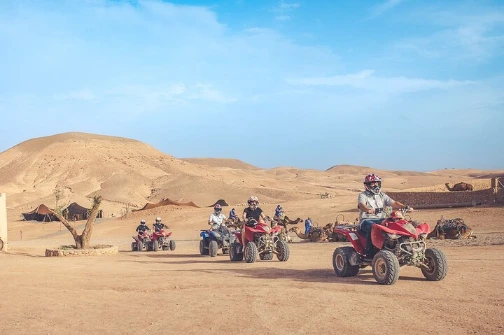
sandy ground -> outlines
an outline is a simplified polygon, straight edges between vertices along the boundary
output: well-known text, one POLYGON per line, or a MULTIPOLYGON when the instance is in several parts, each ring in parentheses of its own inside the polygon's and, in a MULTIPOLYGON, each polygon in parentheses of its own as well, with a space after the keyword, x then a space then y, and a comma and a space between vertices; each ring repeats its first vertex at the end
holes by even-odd
MULTIPOLYGON (((10 251, 0 254, 0 281, 2 288, 0 334, 167 334, 216 334, 226 332, 232 334, 375 334, 380 332, 408 334, 504 334, 504 211, 502 207, 480 208, 420 211, 415 214, 415 219, 434 223, 442 214, 445 218, 462 217, 475 231, 477 238, 469 241, 432 241, 432 245, 444 250, 448 260, 449 273, 441 282, 427 282, 418 268, 404 267, 397 283, 391 286, 377 285, 369 268, 364 269, 354 278, 340 278, 335 275, 331 263, 333 250, 345 243, 308 243, 295 238, 295 242, 290 244, 291 256, 287 262, 261 261, 251 264, 230 261, 227 256, 219 255, 215 258, 200 256, 198 252, 198 229, 203 228, 207 209, 170 211, 162 214, 172 225, 177 247, 176 251, 150 252, 130 252, 128 248, 137 218, 99 222, 95 227, 93 243, 114 243, 121 248, 118 255, 64 258, 44 257, 44 248, 56 245, 72 243, 69 232, 59 230, 59 223, 37 224, 30 222, 14 221, 9 224, 10 251)), ((308 212, 313 205, 296 203, 300 211, 308 212)))

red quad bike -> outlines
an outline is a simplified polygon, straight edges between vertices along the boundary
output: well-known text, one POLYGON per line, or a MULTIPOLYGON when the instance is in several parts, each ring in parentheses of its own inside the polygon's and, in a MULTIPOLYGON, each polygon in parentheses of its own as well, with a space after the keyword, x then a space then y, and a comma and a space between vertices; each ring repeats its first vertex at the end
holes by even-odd
POLYGON ((351 231, 344 229, 335 229, 335 232, 345 236, 353 245, 336 248, 333 254, 333 265, 336 275, 340 277, 356 276, 361 268, 371 265, 374 278, 379 284, 390 285, 395 283, 399 277, 400 266, 418 266, 427 280, 432 281, 439 281, 445 278, 448 268, 445 255, 441 250, 434 248, 426 248, 426 238, 430 229, 427 223, 418 224, 414 222, 403 219, 396 221, 385 219, 379 224, 373 224, 371 232, 371 238, 373 246, 372 258, 364 258, 366 243, 365 234, 359 230, 351 231))
POLYGON ((163 229, 158 230, 160 231, 154 231, 151 236, 151 239, 150 244, 148 249, 153 251, 164 250, 168 250, 168 249, 172 251, 176 249, 176 244, 174 240, 170 239, 172 232, 167 232, 163 229))
POLYGON ((151 235, 147 232, 149 231, 145 231, 141 233, 139 232, 137 236, 133 236, 131 237, 135 240, 131 243, 131 250, 134 251, 140 251, 148 249, 151 242, 151 235))
POLYGON ((256 261, 258 254, 261 260, 273 260, 273 254, 276 254, 279 261, 287 261, 290 254, 289 245, 283 240, 281 240, 279 235, 281 231, 282 227, 278 225, 276 227, 272 228, 263 223, 259 223, 253 219, 249 219, 245 224, 245 231, 246 243, 244 251, 242 253, 241 235, 242 235, 241 231, 235 232, 236 240, 231 244, 229 252, 230 260, 233 261, 242 261, 244 258, 247 263, 252 263, 256 261))

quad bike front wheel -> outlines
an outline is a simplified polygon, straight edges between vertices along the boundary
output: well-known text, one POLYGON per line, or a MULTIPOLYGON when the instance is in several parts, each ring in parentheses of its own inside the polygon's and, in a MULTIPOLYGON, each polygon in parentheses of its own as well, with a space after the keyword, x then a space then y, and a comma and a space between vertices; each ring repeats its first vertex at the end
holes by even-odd
POLYGON ((276 245, 277 253, 277 258, 278 260, 283 262, 288 260, 290 255, 290 251, 289 246, 286 241, 280 240, 279 240, 276 245))
POLYGON ((372 263, 372 268, 374 277, 376 281, 380 284, 386 285, 390 285, 395 283, 399 277, 400 266, 397 257, 391 252, 387 250, 380 250, 374 257, 372 263))
POLYGON ((131 251, 137 251, 137 246, 136 242, 132 242, 131 245, 131 251))
POLYGON ((252 263, 256 261, 258 252, 257 247, 254 242, 247 242, 244 252, 244 258, 247 263, 252 263))
POLYGON ((170 240, 169 245, 170 250, 173 251, 176 249, 176 242, 174 240, 170 240))
POLYGON ((445 278, 447 273, 448 267, 445 255, 441 250, 434 248, 429 248, 425 250, 425 264, 428 268, 422 267, 421 270, 425 278, 430 281, 439 281, 445 278))
POLYGON ((340 247, 335 249, 333 253, 333 267, 335 272, 337 276, 342 277, 348 277, 355 276, 358 274, 360 267, 359 265, 352 265, 350 261, 352 257, 357 261, 357 254, 353 247, 347 246, 345 247, 340 247))
POLYGON ((152 251, 158 251, 159 249, 159 244, 158 240, 154 240, 152 243, 152 251))
POLYGON ((212 257, 216 257, 219 249, 217 241, 213 240, 212 239, 209 243, 209 246, 208 251, 210 256, 212 257))
POLYGON ((143 249, 144 244, 143 241, 138 241, 137 244, 137 251, 142 251, 143 249))

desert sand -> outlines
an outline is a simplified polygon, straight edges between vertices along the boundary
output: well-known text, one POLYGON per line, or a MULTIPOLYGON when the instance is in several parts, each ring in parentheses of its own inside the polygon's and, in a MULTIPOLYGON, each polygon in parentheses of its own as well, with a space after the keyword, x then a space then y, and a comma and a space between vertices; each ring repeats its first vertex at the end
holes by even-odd
MULTIPOLYGON (((7 193, 9 250, 0 254, 0 281, 2 285, 0 334, 167 334, 217 334, 225 332, 232 334, 375 334, 381 332, 411 334, 503 334, 504 327, 504 206, 494 206, 420 210, 411 214, 414 219, 434 225, 437 219, 462 217, 477 237, 470 240, 429 240, 429 245, 442 249, 448 260, 448 276, 440 282, 427 282, 418 268, 403 267, 398 282, 390 287, 376 284, 370 268, 362 269, 356 277, 338 278, 331 267, 334 248, 348 244, 343 242, 308 243, 297 238, 290 244, 291 256, 287 262, 261 261, 251 264, 230 261, 228 256, 206 257, 198 253, 199 229, 206 229, 206 220, 213 209, 206 207, 223 198, 232 206, 223 208, 225 215, 234 206, 239 214, 248 196, 256 194, 265 213, 271 215, 279 202, 291 218, 311 216, 317 226, 333 222, 338 214, 348 221, 356 220, 356 196, 362 189, 362 177, 369 172, 377 172, 384 178, 383 191, 446 191, 443 183, 470 182, 477 189, 489 188, 489 175, 504 174, 504 171, 457 170, 444 169, 427 173, 411 171, 377 171, 370 167, 336 166, 325 171, 307 170, 286 167, 264 170, 234 159, 177 159, 136 140, 79 133, 67 133, 24 142, 0 154, 0 191, 7 193), (117 255, 77 257, 44 257, 45 249, 74 243, 70 233, 58 222, 43 223, 21 220, 21 214, 43 203, 51 207, 55 205, 54 188, 63 189, 64 197, 59 203, 77 202, 88 207, 94 194, 103 195, 104 219, 97 219, 92 237, 92 244, 116 244, 120 251, 117 255), (130 252, 130 245, 135 228, 142 217, 151 223, 160 215, 172 231, 178 247, 173 251, 147 252, 130 252), (165 198, 180 202, 193 202, 201 207, 166 206, 135 212, 125 212, 165 198), (330 199, 320 199, 320 193, 330 193, 330 199)), ((81 231, 85 221, 76 221, 75 226, 81 231)))

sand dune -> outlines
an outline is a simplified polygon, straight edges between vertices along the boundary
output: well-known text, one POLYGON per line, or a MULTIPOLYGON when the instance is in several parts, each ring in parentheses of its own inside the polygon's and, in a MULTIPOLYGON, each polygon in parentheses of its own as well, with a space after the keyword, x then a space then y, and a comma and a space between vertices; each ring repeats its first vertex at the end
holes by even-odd
POLYGON ((370 167, 346 165, 336 165, 324 171, 299 169, 294 167, 280 167, 269 169, 261 169, 235 159, 211 158, 194 158, 178 159, 137 140, 124 138, 82 133, 66 133, 31 139, 0 153, 0 189, 8 194, 8 208, 24 209, 32 208, 42 202, 51 206, 55 205, 54 189, 62 190, 63 198, 60 203, 80 202, 85 204, 95 194, 100 194, 104 199, 102 205, 105 215, 117 216, 129 208, 139 209, 146 203, 154 203, 166 198, 179 202, 193 202, 199 206, 205 206, 222 197, 232 205, 244 203, 250 194, 254 194, 260 197, 262 204, 317 199, 321 193, 327 192, 332 196, 355 195, 362 187, 362 177, 371 171, 384 177, 384 189, 393 190, 424 190, 445 191, 444 182, 472 181, 476 188, 487 187, 488 181, 480 176, 504 174, 502 171, 460 170, 440 170, 427 173, 408 171, 396 171, 376 170, 370 167))

